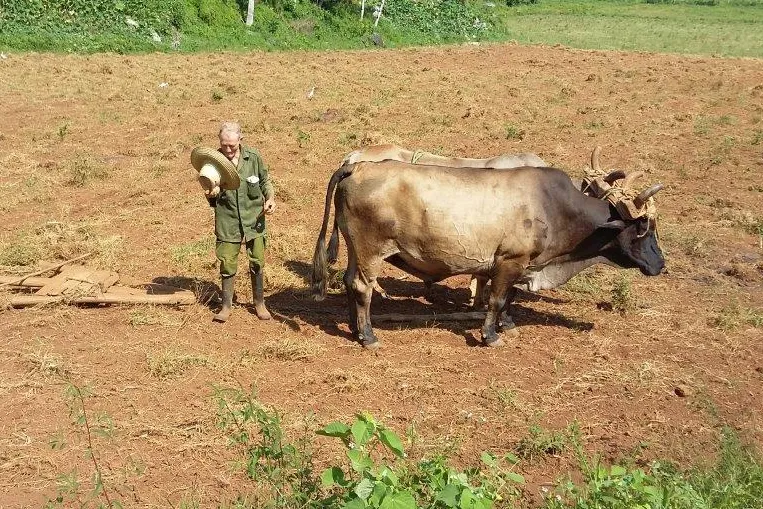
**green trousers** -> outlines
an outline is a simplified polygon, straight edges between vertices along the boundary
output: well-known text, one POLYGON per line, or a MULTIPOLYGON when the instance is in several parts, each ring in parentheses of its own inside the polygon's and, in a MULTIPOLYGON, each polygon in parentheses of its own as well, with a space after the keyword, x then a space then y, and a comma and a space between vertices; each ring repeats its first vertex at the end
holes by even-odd
MULTIPOLYGON (((215 251, 217 259, 220 261, 220 273, 222 277, 228 277, 233 276, 237 273, 238 261, 238 257, 242 243, 226 242, 217 240, 215 251)), ((264 262, 265 240, 264 236, 261 236, 246 242, 246 251, 250 266, 255 272, 261 271, 264 266, 264 262)))

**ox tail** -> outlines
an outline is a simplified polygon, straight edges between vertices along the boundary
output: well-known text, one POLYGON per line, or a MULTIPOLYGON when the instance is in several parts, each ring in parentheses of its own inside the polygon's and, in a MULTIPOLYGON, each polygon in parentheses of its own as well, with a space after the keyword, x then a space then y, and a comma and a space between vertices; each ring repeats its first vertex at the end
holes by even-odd
POLYGON ((331 265, 335 264, 338 260, 339 240, 339 234, 337 218, 335 217, 334 219, 332 232, 329 241, 327 250, 328 262, 331 265))
POLYGON ((341 180, 351 175, 354 168, 353 164, 343 164, 331 177, 327 187, 323 220, 321 228, 316 244, 313 260, 313 266, 311 278, 311 287, 313 296, 315 300, 323 300, 326 295, 328 276, 327 250, 325 243, 325 239, 327 231, 332 199, 337 185, 341 180))

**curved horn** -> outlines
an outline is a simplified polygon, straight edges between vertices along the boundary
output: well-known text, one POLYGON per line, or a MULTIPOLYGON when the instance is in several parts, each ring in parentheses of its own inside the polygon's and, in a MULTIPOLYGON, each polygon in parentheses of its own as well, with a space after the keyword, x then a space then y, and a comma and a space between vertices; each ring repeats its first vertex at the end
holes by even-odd
POLYGON ((664 186, 660 183, 655 184, 644 190, 632 201, 637 208, 641 208, 647 201, 651 197, 661 190, 664 186))
POLYGON ((622 179, 626 177, 626 173, 622 170, 612 170, 608 175, 603 178, 604 181, 611 185, 613 183, 617 180, 622 179))
POLYGON ((629 189, 632 185, 635 180, 643 176, 645 172, 639 171, 635 171, 628 174, 625 178, 622 184, 623 189, 629 189))
POLYGON ((596 146, 593 151, 591 157, 591 167, 593 171, 598 173, 600 171, 599 156, 601 150, 601 146, 596 146))

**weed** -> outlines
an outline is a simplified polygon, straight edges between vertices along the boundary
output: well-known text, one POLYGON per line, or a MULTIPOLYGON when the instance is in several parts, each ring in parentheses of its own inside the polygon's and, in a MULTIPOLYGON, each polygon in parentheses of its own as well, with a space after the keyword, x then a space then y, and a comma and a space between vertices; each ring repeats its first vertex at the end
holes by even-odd
POLYGON ((58 130, 58 134, 59 140, 63 141, 65 137, 69 132, 69 125, 68 123, 64 123, 64 124, 60 126, 58 130))
POLYGON ((218 91, 213 91, 212 95, 211 97, 213 102, 221 102, 224 97, 222 93, 218 91))
POLYGON ((495 397, 501 406, 503 410, 510 409, 516 409, 518 405, 517 400, 517 394, 515 390, 505 389, 497 389, 491 387, 492 392, 494 393, 495 397))
POLYGON ((763 139, 763 129, 757 129, 753 131, 753 133, 751 143, 751 145, 759 145, 763 139))
POLYGON ((742 446, 734 433, 727 427, 722 432, 720 456, 715 465, 709 468, 697 467, 683 473, 669 462, 653 461, 647 469, 602 464, 600 459, 586 457, 578 447, 576 454, 584 477, 582 483, 578 484, 569 479, 558 483, 555 492, 547 494, 543 509, 592 508, 624 509, 643 508, 708 509, 727 509, 759 506, 759 493, 763 488, 763 466, 758 456, 748 448, 742 446))
POLYGON ((681 251, 685 254, 692 257, 701 258, 708 256, 709 251, 706 239, 696 234, 690 234, 686 235, 668 235, 669 239, 679 244, 681 251))
POLYGON ((504 130, 505 138, 508 139, 522 140, 525 135, 525 131, 519 127, 512 124, 508 124, 504 126, 504 130))
POLYGON ((305 132, 300 129, 298 129, 296 134, 298 145, 300 148, 304 148, 310 141, 311 137, 309 133, 305 132))
POLYGON ((282 428, 282 416, 276 411, 265 407, 258 402, 255 388, 253 386, 248 394, 239 389, 213 387, 213 396, 218 406, 217 425, 228 434, 231 443, 239 449, 243 457, 243 467, 250 478, 267 491, 269 500, 273 504, 266 507, 285 507, 319 508, 314 501, 318 497, 319 485, 313 473, 313 462, 311 445, 306 426, 300 438, 293 443, 289 442, 282 428))
POLYGON ((67 164, 68 168, 69 176, 66 184, 73 187, 84 187, 93 181, 100 180, 105 180, 109 175, 107 169, 93 158, 89 156, 80 155, 67 164))
POLYGON ((619 312, 622 315, 632 312, 636 307, 635 295, 633 295, 632 286, 630 278, 620 271, 613 284, 611 300, 612 300, 612 309, 619 312))
POLYGON ((83 483, 79 480, 77 470, 67 474, 60 474, 57 481, 57 494, 55 499, 49 499, 44 507, 49 508, 78 506, 83 507, 97 506, 109 509, 114 508, 122 508, 122 504, 117 500, 113 500, 111 491, 104 481, 104 470, 98 453, 96 449, 96 437, 113 438, 114 425, 110 417, 104 413, 93 416, 88 413, 85 402, 86 398, 92 397, 93 393, 86 387, 81 387, 64 377, 66 383, 65 394, 70 416, 74 424, 81 429, 84 435, 86 450, 86 456, 93 465, 93 471, 91 479, 92 489, 84 498, 79 494, 83 483))
MULTIPOLYGON (((339 422, 330 423, 315 433, 340 440, 345 448, 344 455, 348 465, 329 465, 319 476, 315 476, 311 440, 307 433, 307 421, 299 438, 291 443, 282 428, 282 418, 277 411, 266 408, 257 401, 255 389, 246 394, 240 389, 215 388, 213 395, 218 405, 218 426, 227 432, 232 444, 240 449, 243 459, 241 466, 267 495, 260 507, 334 509, 358 507, 413 509, 417 507, 448 508, 491 508, 496 500, 508 500, 518 497, 517 485, 524 482, 523 477, 512 470, 519 459, 510 454, 500 458, 486 452, 481 455, 482 466, 459 472, 449 466, 445 457, 441 455, 414 463, 408 460, 400 436, 367 413, 359 413, 350 425, 339 422)), ((233 507, 250 507, 246 499, 238 497, 233 507)))
POLYGON ((460 473, 449 467, 445 458, 440 456, 403 467, 406 455, 400 438, 392 431, 366 413, 359 413, 351 426, 336 422, 320 430, 317 434, 340 439, 346 448, 346 455, 350 462, 350 469, 345 470, 336 466, 326 469, 321 476, 322 486, 333 490, 330 496, 322 501, 322 507, 333 507, 338 502, 340 507, 401 508, 430 507, 459 507, 490 508, 496 500, 514 498, 519 494, 516 485, 524 483, 524 477, 512 471, 518 460, 512 453, 500 458, 486 452, 481 455, 482 468, 472 468, 460 473), (384 453, 391 453, 396 461, 390 464, 384 461, 384 453))
POLYGON ((711 321, 711 325, 721 330, 727 331, 736 329, 742 325, 748 325, 757 328, 763 328, 763 310, 758 310, 750 308, 743 308, 735 304, 730 306, 722 308, 711 321))
POLYGON ((535 459, 549 455, 557 455, 563 453, 568 444, 568 437, 563 433, 544 430, 541 426, 534 424, 529 428, 529 436, 521 439, 514 448, 515 453, 519 458, 531 461, 535 459))
POLYGON ((351 132, 347 132, 340 135, 339 139, 339 143, 344 146, 348 146, 353 147, 357 146, 359 137, 357 133, 351 132))

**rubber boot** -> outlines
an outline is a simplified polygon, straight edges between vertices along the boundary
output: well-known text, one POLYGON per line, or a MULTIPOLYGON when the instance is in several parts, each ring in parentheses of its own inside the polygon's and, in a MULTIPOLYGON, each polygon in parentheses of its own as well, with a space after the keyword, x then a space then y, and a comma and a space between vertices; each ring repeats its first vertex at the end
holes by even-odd
POLYGON ((213 316, 213 320, 219 322, 226 322, 230 315, 232 310, 235 276, 231 276, 229 277, 223 277, 221 286, 222 288, 222 308, 218 313, 213 316))
POLYGON ((261 320, 271 320, 271 314, 267 309, 264 302, 264 293, 263 274, 261 270, 255 272, 255 270, 250 268, 250 275, 252 287, 253 301, 256 315, 261 320))

